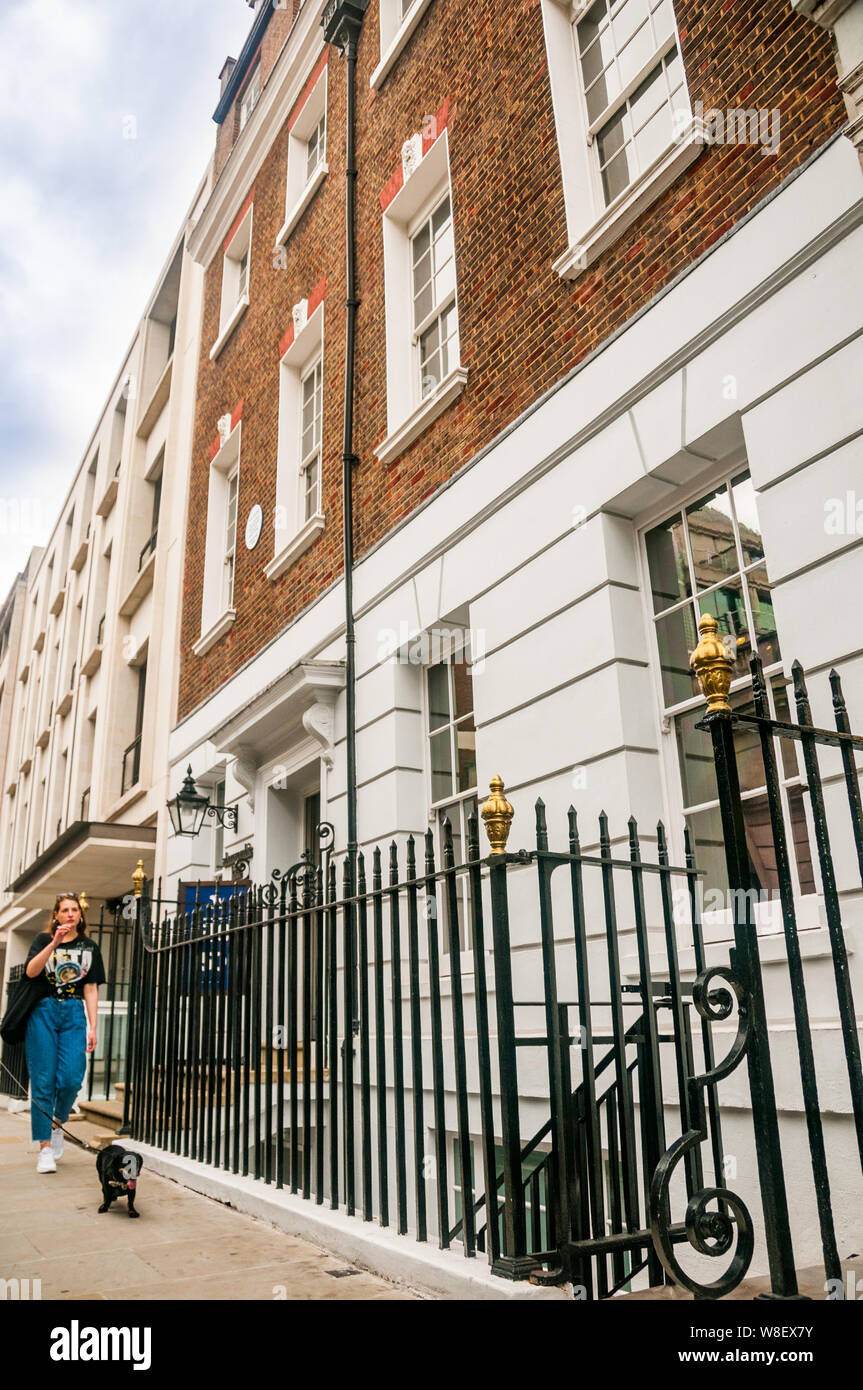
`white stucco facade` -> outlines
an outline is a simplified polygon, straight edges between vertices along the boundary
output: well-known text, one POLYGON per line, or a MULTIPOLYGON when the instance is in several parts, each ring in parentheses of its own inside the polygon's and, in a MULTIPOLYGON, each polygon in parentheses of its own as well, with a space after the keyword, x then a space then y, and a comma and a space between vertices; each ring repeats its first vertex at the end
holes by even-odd
MULTIPOLYGON (((132 893, 132 874, 139 858, 151 876, 155 859, 158 811, 165 806, 168 733, 176 717, 180 600, 190 457, 201 326, 203 275, 186 250, 187 237, 209 190, 209 172, 198 187, 190 211, 164 264, 45 545, 28 567, 15 669, 7 674, 15 699, 5 736, 1 850, 0 941, 6 947, 2 998, 10 969, 23 963, 33 936, 44 928, 58 891, 85 893, 92 930, 104 906, 132 893)), ((109 953, 110 931, 102 948, 117 985, 116 1010, 124 1014, 129 961, 109 953)), ((108 998, 99 1007, 109 1014, 114 1006, 108 998)))

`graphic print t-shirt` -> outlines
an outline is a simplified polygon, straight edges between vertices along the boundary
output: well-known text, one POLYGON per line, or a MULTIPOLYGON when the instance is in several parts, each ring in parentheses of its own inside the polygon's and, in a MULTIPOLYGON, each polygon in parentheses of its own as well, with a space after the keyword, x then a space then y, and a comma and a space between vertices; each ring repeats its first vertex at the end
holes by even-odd
MULTIPOLYGON (((101 952, 97 944, 87 936, 81 937, 72 936, 55 948, 47 959, 44 976, 56 998, 83 998, 83 984, 105 984, 106 978, 101 952)), ((53 939, 48 933, 40 933, 32 943, 27 959, 28 961, 41 952, 53 939)))

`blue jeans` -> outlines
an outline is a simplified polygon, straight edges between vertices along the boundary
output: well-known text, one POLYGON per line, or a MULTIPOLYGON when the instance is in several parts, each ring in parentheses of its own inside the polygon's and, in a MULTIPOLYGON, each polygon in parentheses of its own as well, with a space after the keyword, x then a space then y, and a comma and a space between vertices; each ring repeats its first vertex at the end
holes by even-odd
POLYGON ((61 1123, 66 1121, 84 1078, 87 1062, 87 1017, 83 998, 62 999, 50 996, 39 1001, 28 1019, 25 1038, 25 1053, 30 1079, 31 1105, 31 1135, 33 1140, 42 1142, 50 1140, 52 1132, 51 1115, 55 1116, 61 1123))

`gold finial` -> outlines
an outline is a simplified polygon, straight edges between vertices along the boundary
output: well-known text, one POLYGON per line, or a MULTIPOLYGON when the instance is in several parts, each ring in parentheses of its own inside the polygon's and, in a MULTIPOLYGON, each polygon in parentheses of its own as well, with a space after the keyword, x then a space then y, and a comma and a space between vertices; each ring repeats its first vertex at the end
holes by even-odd
POLYGON ((134 887, 134 895, 137 900, 142 896, 144 882, 146 877, 144 869, 143 860, 139 859, 135 870, 132 875, 132 879, 134 887))
POLYGON ((81 910, 85 913, 89 908, 89 904, 85 891, 78 894, 78 900, 81 910))
POLYGON ((690 664, 708 701, 707 713, 730 712, 729 694, 734 659, 717 635, 718 627, 716 619, 708 613, 701 616, 699 622, 700 641, 690 657, 690 664))
POLYGON ((490 844, 492 854, 505 854, 506 845, 514 815, 513 807, 503 795, 504 784, 499 775, 490 780, 490 796, 480 810, 490 844))

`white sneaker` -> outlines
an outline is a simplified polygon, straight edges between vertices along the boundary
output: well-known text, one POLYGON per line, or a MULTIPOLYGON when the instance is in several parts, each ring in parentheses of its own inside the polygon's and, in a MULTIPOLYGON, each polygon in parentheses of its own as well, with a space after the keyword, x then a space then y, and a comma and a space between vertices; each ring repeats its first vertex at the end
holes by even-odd
POLYGON ((51 1147, 40 1148, 39 1155, 37 1161, 37 1173, 51 1173, 56 1172, 56 1165, 54 1155, 51 1147))
POLYGON ((55 1128, 52 1133, 51 1142, 51 1151, 56 1161, 63 1157, 64 1149, 64 1138, 63 1131, 59 1128, 55 1128))

